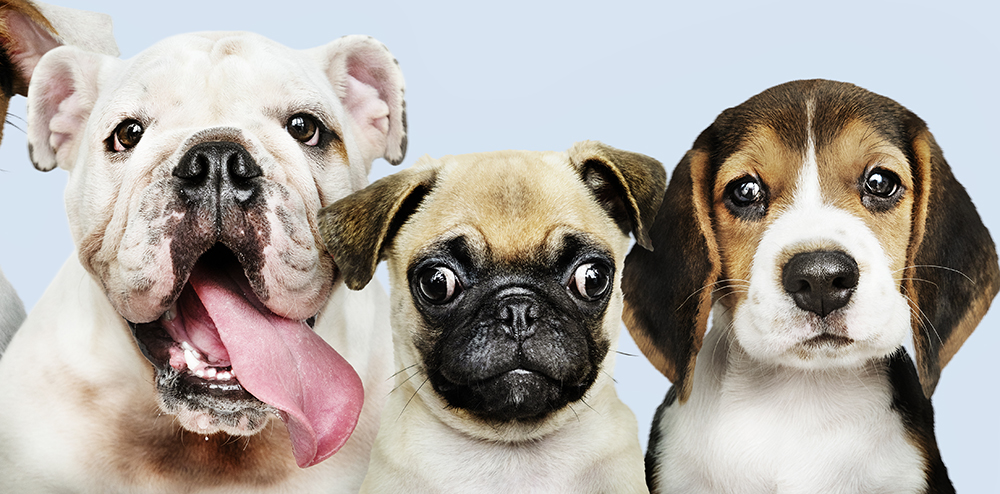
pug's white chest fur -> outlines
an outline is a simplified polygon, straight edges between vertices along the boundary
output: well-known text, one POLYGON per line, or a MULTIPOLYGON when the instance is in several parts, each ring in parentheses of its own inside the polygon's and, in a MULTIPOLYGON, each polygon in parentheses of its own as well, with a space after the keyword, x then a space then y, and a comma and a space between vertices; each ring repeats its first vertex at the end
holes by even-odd
POLYGON ((716 327, 707 337, 696 368, 694 391, 686 404, 675 403, 666 410, 659 425, 663 440, 659 458, 663 492, 752 494, 757 493, 919 493, 927 486, 920 474, 924 463, 917 448, 908 442, 900 414, 892 409, 892 390, 884 370, 872 367, 844 370, 812 371, 767 366, 749 360, 741 350, 722 340, 726 331, 716 327))
MULTIPOLYGON (((390 405, 383 422, 371 466, 361 491, 383 494, 403 494, 441 492, 458 492, 470 494, 494 494, 500 492, 524 494, 557 494, 640 493, 647 492, 641 481, 641 471, 632 467, 638 462, 634 445, 620 439, 635 435, 635 421, 625 405, 617 401, 612 387, 607 386, 588 400, 589 406, 575 407, 577 414, 559 429, 535 441, 513 442, 488 442, 467 435, 427 415, 413 403, 399 412, 390 405)), ((414 402, 422 401, 418 396, 414 402)))

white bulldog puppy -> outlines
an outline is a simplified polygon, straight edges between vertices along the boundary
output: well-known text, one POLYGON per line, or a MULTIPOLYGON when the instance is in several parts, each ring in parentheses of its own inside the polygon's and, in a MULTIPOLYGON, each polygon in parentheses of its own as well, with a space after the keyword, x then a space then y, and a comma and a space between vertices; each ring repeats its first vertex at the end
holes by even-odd
POLYGON ((381 286, 354 293, 345 288, 317 230, 316 211, 366 184, 371 161, 380 157, 399 164, 406 150, 404 83, 397 62, 383 45, 370 37, 348 36, 314 49, 298 51, 251 33, 219 32, 170 37, 127 61, 72 48, 53 49, 38 65, 29 92, 28 139, 33 162, 41 171, 61 167, 69 173, 65 202, 76 249, 19 331, 0 365, 0 477, 13 492, 356 492, 366 470, 392 368, 387 298, 381 286))

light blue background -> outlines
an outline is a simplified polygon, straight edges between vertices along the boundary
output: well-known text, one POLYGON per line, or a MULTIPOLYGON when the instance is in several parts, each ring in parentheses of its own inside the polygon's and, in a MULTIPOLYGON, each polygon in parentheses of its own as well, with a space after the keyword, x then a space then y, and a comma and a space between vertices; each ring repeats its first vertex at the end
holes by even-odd
MULTIPOLYGON (((122 57, 130 57, 168 35, 199 30, 252 30, 295 48, 309 48, 346 34, 370 34, 385 43, 400 61, 406 80, 410 137, 404 168, 424 153, 434 156, 505 149, 564 150, 577 140, 592 139, 659 158, 670 171, 698 134, 720 112, 769 87, 789 80, 818 77, 849 81, 897 100, 926 119, 960 181, 966 186, 995 237, 1000 236, 1000 169, 996 146, 1000 138, 1000 100, 997 77, 1000 58, 1000 2, 845 1, 837 2, 772 1, 768 2, 533 2, 370 2, 64 1, 60 4, 112 14, 122 57)), ((966 493, 1000 493, 1000 401, 996 379, 1000 336, 1000 310, 994 308, 944 372, 934 397, 939 446, 957 490, 966 493)), ((30 309, 72 249, 62 199, 67 174, 59 170, 44 174, 31 168, 22 132, 8 124, 0 156, 0 263, 30 309)), ((669 383, 640 357, 620 356, 615 374, 620 395, 636 412, 644 445, 654 408, 659 404, 669 383)), ((23 129, 24 98, 16 98, 7 120, 23 129)), ((399 170, 380 160, 373 166, 372 179, 399 170)), ((621 351, 638 354, 630 338, 623 332, 621 351)))

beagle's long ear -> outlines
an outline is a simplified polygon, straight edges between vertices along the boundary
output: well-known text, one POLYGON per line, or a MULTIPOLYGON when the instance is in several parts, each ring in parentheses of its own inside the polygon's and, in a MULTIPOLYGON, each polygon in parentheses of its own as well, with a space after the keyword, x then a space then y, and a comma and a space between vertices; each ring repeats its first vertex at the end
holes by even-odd
POLYGON ((941 371, 976 327, 987 311, 1000 286, 1000 268, 994 243, 963 186, 955 179, 940 148, 922 120, 911 112, 907 124, 914 170, 915 192, 913 229, 907 259, 908 268, 904 276, 904 286, 911 305, 911 317, 917 365, 924 394, 929 398, 937 385, 941 371))
POLYGON ((367 187, 337 201, 321 210, 318 215, 320 232, 327 249, 343 276, 346 284, 351 290, 360 290, 369 283, 386 247, 390 244, 397 230, 415 210, 424 197, 433 187, 436 177, 436 168, 418 167, 419 161, 414 167, 378 180, 367 187))
POLYGON ((570 161, 580 172, 582 178, 601 204, 627 235, 630 231, 639 245, 651 250, 648 231, 662 199, 666 181, 666 173, 661 163, 651 157, 614 148, 595 141, 583 141, 575 144, 569 151, 570 161))
POLYGON ((661 206, 649 233, 653 251, 634 247, 626 258, 622 282, 624 297, 623 319, 637 345, 656 368, 672 381, 682 403, 690 396, 695 361, 702 344, 712 306, 712 285, 719 277, 721 263, 710 219, 711 193, 707 151, 697 147, 686 154, 674 171, 661 206))

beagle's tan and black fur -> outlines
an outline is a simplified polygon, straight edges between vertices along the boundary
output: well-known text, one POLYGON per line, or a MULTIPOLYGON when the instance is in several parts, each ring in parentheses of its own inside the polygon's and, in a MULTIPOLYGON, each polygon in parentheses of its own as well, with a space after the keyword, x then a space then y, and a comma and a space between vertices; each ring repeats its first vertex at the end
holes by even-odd
POLYGON ((896 102, 850 84, 811 79, 778 85, 723 113, 700 135, 676 168, 650 234, 655 250, 632 249, 624 269, 625 322, 644 353, 674 384, 654 418, 647 455, 647 479, 653 492, 707 492, 942 493, 954 491, 936 444, 930 398, 942 370, 984 316, 1000 286, 996 248, 965 190, 956 180, 925 122, 896 102), (910 333, 914 343, 916 367, 902 345, 910 333))

